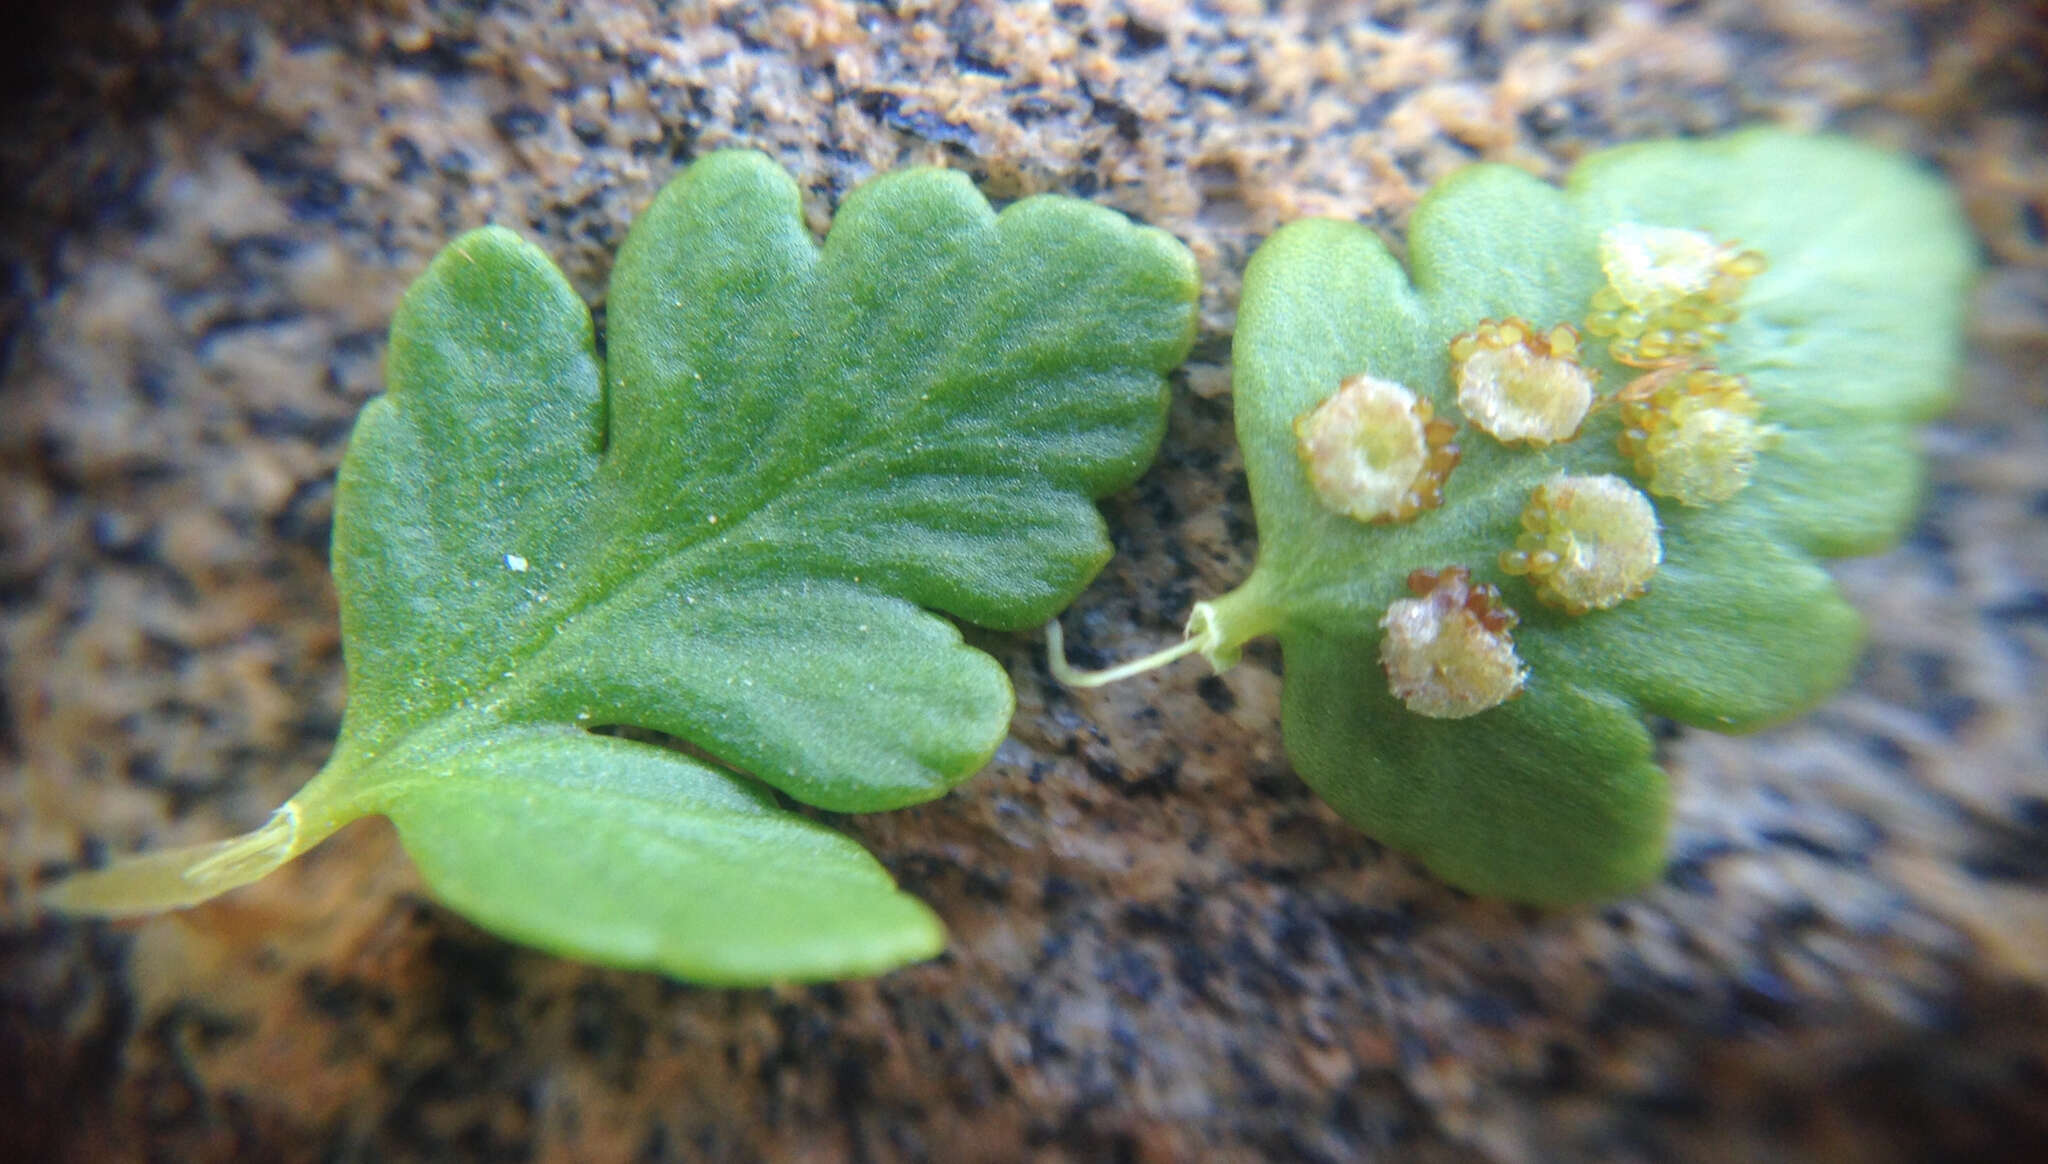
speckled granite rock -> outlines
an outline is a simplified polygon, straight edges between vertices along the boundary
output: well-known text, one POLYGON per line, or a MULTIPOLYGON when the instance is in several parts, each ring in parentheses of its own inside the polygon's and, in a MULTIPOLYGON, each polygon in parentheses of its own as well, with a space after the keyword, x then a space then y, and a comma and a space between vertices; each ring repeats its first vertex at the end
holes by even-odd
POLYGON ((213 2, 85 5, 20 54, 40 66, 0 130, 10 294, 0 415, 0 888, 0 1159, 701 1159, 2039 1159, 2048 1148, 2048 384, 2048 52, 2025 4, 1924 0, 1596 4, 1579 0, 994 4, 213 2), (398 292, 447 236, 490 219, 525 229, 595 298, 631 215, 690 156, 728 144, 765 148, 798 173, 818 228, 851 184, 911 161, 959 166, 997 198, 1050 189, 1097 199, 1182 235, 1203 262, 1207 329, 1183 378, 1159 467, 1110 507, 1121 555, 1068 621, 1086 663, 1170 639, 1194 596, 1220 592, 1248 569, 1254 533, 1230 427, 1228 340, 1244 258, 1279 222, 1308 213, 1363 217, 1396 239, 1421 188, 1471 158, 1505 159, 1554 176, 1592 147, 1755 120, 1837 128, 1924 155, 1957 181, 1994 259, 1978 303, 1970 398, 1928 437, 1934 483, 1924 521, 1901 551, 1838 571, 1873 628, 1857 683, 1811 717, 1748 739, 1674 735, 1678 855, 1661 887, 1603 909, 1541 914, 1463 898, 1342 824, 1289 773, 1277 740, 1278 655, 1263 650, 1221 678, 1192 663, 1097 694, 1059 690, 1030 637, 981 636, 1017 681, 1021 714, 994 766, 947 799, 912 811, 843 821, 949 921, 951 953, 877 982, 797 990, 718 992, 581 967, 501 943, 425 901, 386 827, 361 824, 272 880, 193 913, 117 928, 40 917, 29 898, 47 875, 101 854, 249 828, 315 769, 336 727, 344 685, 325 559, 333 473, 354 411, 378 390, 384 328, 398 292))

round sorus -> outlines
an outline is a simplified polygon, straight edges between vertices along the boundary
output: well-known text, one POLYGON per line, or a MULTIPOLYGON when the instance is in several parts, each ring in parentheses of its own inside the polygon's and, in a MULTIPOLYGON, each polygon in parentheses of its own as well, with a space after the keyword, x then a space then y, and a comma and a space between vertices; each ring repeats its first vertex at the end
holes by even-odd
POLYGON ((1520 517, 1522 529, 1513 549, 1502 553, 1499 566, 1508 574, 1527 577, 1541 600, 1575 615, 1611 607, 1642 593, 1661 562, 1661 545, 1653 506, 1643 494, 1618 476, 1558 476, 1535 488, 1520 517))
POLYGON ((1299 457, 1318 496, 1328 506, 1361 522, 1399 522, 1442 504, 1444 482, 1461 457, 1453 424, 1435 418, 1432 406, 1403 385, 1361 374, 1344 380, 1336 393, 1295 421, 1299 457))
POLYGON ((1568 324, 1559 324, 1542 333, 1518 318, 1482 322, 1475 330, 1456 337, 1450 344, 1451 374, 1460 408, 1473 424, 1504 443, 1551 444, 1575 437, 1592 403, 1594 378, 1579 360, 1579 333, 1568 324))
POLYGON ((1694 363, 1663 368, 1639 377, 1619 393, 1622 427, 1617 445, 1649 492, 1695 507, 1726 501, 1748 485, 1756 466, 1758 452, 1776 436, 1776 427, 1758 422, 1760 408, 1744 377, 1725 372, 1708 364, 1694 363))
POLYGON ((1767 268, 1763 255, 1721 243, 1703 232, 1623 222, 1601 233, 1599 257, 1608 282, 1593 296, 1586 332, 1608 340, 1610 356, 1623 363, 1647 366, 1704 352, 1725 338, 1725 327, 1738 316, 1737 303, 1750 280, 1767 268))
POLYGON ((1417 569, 1407 577, 1413 598, 1394 601, 1378 624, 1386 631, 1379 653, 1392 691, 1411 712, 1434 718, 1464 718, 1492 708, 1521 693, 1528 673, 1515 651, 1511 631, 1518 618, 1513 610, 1501 604, 1499 592, 1491 585, 1474 585, 1466 567, 1453 566, 1437 571, 1417 569))

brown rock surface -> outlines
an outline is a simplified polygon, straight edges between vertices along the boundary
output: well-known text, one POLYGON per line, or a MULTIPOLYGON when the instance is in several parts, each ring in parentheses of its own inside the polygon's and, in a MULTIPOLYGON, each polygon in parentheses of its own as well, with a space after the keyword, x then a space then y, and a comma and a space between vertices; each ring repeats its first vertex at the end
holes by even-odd
POLYGON ((21 27, 0 146, 10 278, 0 411, 0 1159, 701 1159, 2021 1159, 2048 1148, 2048 386, 2048 47, 2030 4, 1920 0, 1592 4, 1586 0, 794 4, 209 2, 83 4, 21 27), (1607 908, 1542 914, 1464 898, 1336 820, 1290 773, 1278 745, 1276 652, 1212 678, 1193 662, 1094 694, 1056 688, 1031 637, 983 636, 1018 684, 1019 719, 992 768, 936 804, 847 822, 954 931, 946 957, 867 984, 755 991, 704 990, 580 966, 500 942, 427 901, 384 825, 362 823, 268 882, 191 913, 115 928, 41 916, 33 888, 81 859, 250 828, 317 768, 337 726, 344 686, 326 558, 334 469, 355 410, 378 390, 384 326, 404 284, 455 231, 494 219, 535 237, 594 300, 631 216, 691 156, 726 145, 764 148, 799 175, 816 228, 858 180, 915 161, 964 168, 994 198, 1054 190, 1099 200, 1186 238, 1203 264, 1206 330, 1183 377, 1159 466, 1108 507, 1122 553, 1067 620, 1085 664, 1171 639, 1193 598, 1221 592, 1248 570, 1254 532, 1230 427, 1228 340, 1244 259, 1280 222, 1311 213, 1363 218, 1397 242, 1418 192, 1467 160, 1506 160, 1554 177, 1590 148, 1759 120, 1838 129, 1922 155, 1956 181, 1992 257, 1976 310, 1969 396, 1925 438, 1934 462, 1926 516, 1900 551, 1838 569, 1873 630, 1856 684, 1810 717, 1744 740, 1685 733, 1666 748, 1680 787, 1675 861, 1662 886, 1607 908))

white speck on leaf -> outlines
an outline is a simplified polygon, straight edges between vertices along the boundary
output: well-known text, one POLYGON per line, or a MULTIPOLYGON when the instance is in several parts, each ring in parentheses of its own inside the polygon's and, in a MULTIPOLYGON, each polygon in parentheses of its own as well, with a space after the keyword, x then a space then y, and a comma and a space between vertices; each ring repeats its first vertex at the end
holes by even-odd
POLYGON ((529 567, 529 563, 527 559, 517 554, 506 553, 503 560, 506 568, 515 573, 525 573, 529 567))

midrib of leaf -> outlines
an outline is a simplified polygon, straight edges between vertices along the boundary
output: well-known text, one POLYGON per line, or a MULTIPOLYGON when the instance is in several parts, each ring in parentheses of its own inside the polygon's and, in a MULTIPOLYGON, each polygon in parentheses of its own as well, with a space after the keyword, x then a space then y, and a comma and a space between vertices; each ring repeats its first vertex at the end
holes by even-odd
MULTIPOLYGON (((298 848, 301 852, 339 827, 360 816, 384 812, 411 789, 450 777, 444 769, 459 762, 465 755, 536 738, 590 735, 587 729, 551 720, 514 721, 497 718, 480 711, 458 708, 415 729, 373 757, 351 758, 339 754, 288 803, 301 812, 304 838, 298 848)), ((768 815, 766 811, 748 811, 701 804, 692 805, 693 815, 722 822, 739 822, 768 815)), ((648 800, 651 811, 672 810, 673 805, 648 800)), ((699 763, 679 753, 678 763, 699 763)))
MULTIPOLYGON (((588 731, 588 727, 564 722, 532 704, 531 693, 551 671, 547 659, 554 652, 578 653, 588 641, 583 627, 602 624, 606 608, 650 588, 664 588, 692 578, 718 578, 704 559, 722 548, 741 545, 751 526, 780 510, 793 509, 833 486, 835 479, 900 453, 911 420, 907 415, 898 425, 870 427, 865 443, 844 448, 838 456, 793 473, 758 492, 750 506, 731 515, 720 513, 718 526, 679 523, 667 529, 677 540, 638 564, 612 565, 602 562, 609 552, 631 552, 637 539, 632 526, 602 526, 582 551, 583 559, 566 563, 561 573, 574 579, 570 589, 576 600, 560 605, 560 615, 531 624, 528 633, 508 650, 470 669, 479 684, 464 685, 461 696, 389 740, 377 740, 362 761, 341 764, 332 780, 346 782, 350 771, 369 771, 396 762, 410 763, 423 744, 460 727, 468 717, 477 725, 559 723, 568 730, 588 731), (623 580, 608 585, 592 584, 612 576, 623 580)), ((452 553, 445 526, 433 531, 443 554, 452 553)), ((584 486, 587 494, 602 492, 606 478, 599 474, 584 486)), ((732 771, 744 771, 714 752, 712 759, 732 771)), ((325 769, 300 795, 304 796, 329 775, 325 769)), ((814 576, 808 571, 788 577, 792 583, 814 576)), ((585 504, 603 506, 603 500, 586 497, 585 504)), ((351 795, 366 795, 368 789, 355 789, 351 795)), ((594 717, 589 727, 608 722, 594 717)))
MULTIPOLYGON (((913 385, 885 393, 870 412, 876 419, 824 460, 778 466, 775 473, 764 472, 757 487, 739 503, 713 501, 704 489, 691 493, 713 509, 695 519, 665 526, 621 529, 600 552, 606 557, 596 572, 636 574, 683 555, 708 542, 730 540, 761 514, 793 506, 831 488, 839 478, 856 469, 883 467, 892 455, 916 449, 920 434, 944 437, 946 445, 963 435, 975 435, 1003 448, 1001 430, 989 431, 990 420, 970 413, 948 411, 948 405, 968 388, 977 373, 928 379, 913 399, 913 385), (659 548, 649 551, 648 540, 659 539, 659 548), (715 511, 717 524, 702 519, 715 511), (922 423, 927 417, 936 417, 937 425, 922 423)), ((1066 365, 1064 371, 1076 377, 1118 371, 1117 366, 1066 365)), ((576 613, 609 600, 608 591, 582 598, 576 613)), ((599 488, 614 478, 599 473, 599 488)), ((1004 472, 986 474, 992 477, 1012 476, 1004 472)))
MULTIPOLYGON (((716 525, 703 520, 674 523, 664 527, 623 527, 596 540, 602 543, 594 552, 604 559, 584 574, 598 576, 625 575, 634 581, 590 590, 567 608, 550 635, 533 635, 528 643, 544 649, 559 637, 560 625, 595 613, 621 593, 634 587, 641 576, 667 567, 709 544, 736 544, 756 520, 772 518, 837 487, 839 479, 858 470, 874 471, 902 452, 914 450, 917 433, 940 433, 950 439, 964 432, 983 433, 983 418, 943 412, 945 397, 964 390, 970 375, 933 380, 908 411, 884 410, 896 423, 868 425, 858 442, 841 445, 834 456, 785 469, 782 474, 765 480, 742 505, 718 505, 716 525), (919 422, 928 414, 938 414, 943 424, 935 429, 919 422), (646 539, 636 534, 662 540, 658 549, 650 550, 646 539)), ((1116 371, 1115 366, 1072 368, 1076 374, 1116 371)), ((593 488, 602 490, 611 478, 600 473, 593 488)), ((909 394, 907 388, 893 395, 897 400, 909 394)), ((615 499, 606 510, 617 511, 615 499)))
MULTIPOLYGON (((802 447, 806 442, 788 436, 818 429, 828 414, 843 439, 837 455, 822 462, 776 465, 773 458, 748 461, 757 489, 740 502, 714 500, 702 481, 692 482, 692 495, 717 507, 718 526, 699 520, 652 532, 665 540, 659 557, 669 557, 736 530, 760 511, 806 495, 800 483, 809 476, 811 491, 824 486, 831 477, 876 452, 901 448, 918 433, 956 435, 966 425, 983 424, 983 418, 956 407, 987 369, 961 366, 967 354, 993 346, 991 337, 1001 335, 1010 320, 1004 313, 989 311, 986 297, 975 300, 967 317, 972 326, 951 330, 939 345, 882 379, 883 389, 871 394, 870 406, 828 410, 807 408, 778 411, 760 447, 802 447), (919 423, 935 417, 937 426, 919 423)), ((834 333, 808 344, 806 328, 791 328, 787 351, 797 354, 802 368, 789 381, 798 384, 845 380, 849 371, 838 367, 832 357, 861 338, 834 333)), ((1120 268, 1113 263, 1090 268, 1090 275, 1039 289, 1043 301, 1086 300, 1093 286, 1112 281, 1120 268)), ((830 289, 823 272, 830 252, 819 249, 806 272, 814 291, 804 299, 807 318, 820 313, 819 295, 830 289)), ((975 257, 990 260, 1000 251, 999 237, 1012 206, 994 217, 975 257)), ((1118 370, 1118 364, 1099 367, 1062 361, 1058 366, 1065 375, 1084 375, 1118 370)), ((876 375, 872 363, 851 368, 853 378, 876 375)), ((637 552, 618 568, 630 571, 646 567, 634 564, 637 552)), ((685 369, 675 379, 688 380, 692 373, 685 369)), ((600 470, 599 482, 613 479, 600 470)))
MULTIPOLYGON (((756 523, 774 519, 778 510, 793 509, 830 485, 834 476, 852 471, 859 463, 896 450, 880 445, 868 445, 828 463, 813 474, 810 488, 782 491, 729 519, 722 515, 715 533, 708 526, 641 566, 624 571, 624 581, 599 590, 545 629, 550 633, 529 638, 525 650, 509 660, 514 677, 500 680, 484 689, 500 705, 519 706, 518 692, 548 673, 544 658, 555 651, 576 653, 585 643, 585 627, 604 624, 601 615, 615 602, 635 600, 647 589, 665 589, 689 580, 702 579, 725 583, 767 577, 761 574, 721 575, 714 569, 718 551, 743 547, 756 523), (543 666, 522 668, 516 664, 538 662, 543 666)), ((806 570, 791 572, 781 580, 793 584, 815 580, 833 580, 806 570)), ((858 583, 857 575, 842 580, 858 583)))

